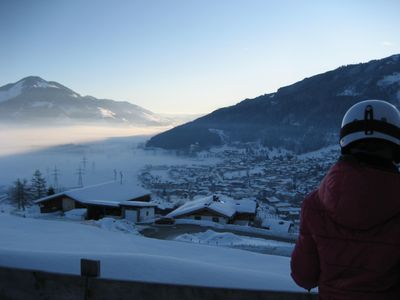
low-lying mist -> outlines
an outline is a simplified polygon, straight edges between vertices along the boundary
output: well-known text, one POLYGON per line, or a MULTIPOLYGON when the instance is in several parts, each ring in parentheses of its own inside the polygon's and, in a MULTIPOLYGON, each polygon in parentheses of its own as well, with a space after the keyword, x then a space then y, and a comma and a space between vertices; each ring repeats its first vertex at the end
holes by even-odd
POLYGON ((36 126, 32 127, 28 126, 19 126, 0 123, 0 157, 39 150, 52 146, 73 143, 77 143, 97 141, 112 137, 117 137, 138 136, 145 135, 149 136, 171 128, 169 127, 128 127, 106 126, 87 125, 75 126, 36 126))
POLYGON ((76 188, 82 180, 84 186, 105 182, 116 179, 115 173, 123 174, 123 181, 131 184, 140 185, 138 178, 141 169, 147 165, 186 164, 197 163, 196 158, 190 159, 183 157, 179 157, 168 151, 151 149, 147 150, 141 147, 152 135, 169 128, 100 127, 102 126, 37 127, 15 126, 4 125, 0 127, 0 196, 5 193, 8 189, 18 178, 30 180, 35 170, 39 170, 46 180, 47 185, 64 189, 76 188), (79 173, 83 175, 79 181, 79 173))

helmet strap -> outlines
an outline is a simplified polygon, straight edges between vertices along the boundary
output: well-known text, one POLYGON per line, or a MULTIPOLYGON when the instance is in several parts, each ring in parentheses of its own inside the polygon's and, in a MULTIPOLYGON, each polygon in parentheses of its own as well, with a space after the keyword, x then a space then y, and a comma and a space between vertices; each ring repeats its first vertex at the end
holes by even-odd
POLYGON ((373 108, 371 105, 367 105, 364 112, 365 131, 365 135, 373 135, 374 132, 373 127, 374 113, 373 108))

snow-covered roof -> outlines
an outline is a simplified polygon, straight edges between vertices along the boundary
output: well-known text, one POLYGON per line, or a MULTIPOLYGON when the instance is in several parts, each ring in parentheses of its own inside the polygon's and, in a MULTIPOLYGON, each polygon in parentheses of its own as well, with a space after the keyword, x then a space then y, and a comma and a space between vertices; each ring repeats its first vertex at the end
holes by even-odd
POLYGON ((244 200, 234 200, 225 196, 219 196, 215 199, 214 196, 207 196, 199 199, 187 202, 183 205, 178 208, 167 215, 169 217, 176 217, 189 214, 204 209, 210 210, 230 218, 237 213, 255 213, 256 207, 256 202, 248 199, 244 200))
POLYGON ((276 203, 282 201, 274 196, 270 196, 272 197, 268 197, 267 200, 268 202, 272 203, 276 203))
POLYGON ((262 223, 262 227, 267 228, 268 228, 271 230, 283 232, 289 232, 290 227, 294 224, 293 223, 289 221, 281 220, 282 219, 265 218, 262 223))
POLYGON ((245 200, 237 200, 235 201, 236 205, 236 211, 239 213, 255 213, 257 204, 256 201, 248 199, 243 199, 245 200))
POLYGON ((135 199, 151 193, 149 191, 141 187, 126 183, 121 184, 115 181, 114 181, 104 183, 85 187, 71 190, 49 196, 36 200, 35 203, 39 203, 63 196, 66 196, 71 198, 82 203, 89 204, 97 204, 117 207, 120 203, 126 201, 135 199))

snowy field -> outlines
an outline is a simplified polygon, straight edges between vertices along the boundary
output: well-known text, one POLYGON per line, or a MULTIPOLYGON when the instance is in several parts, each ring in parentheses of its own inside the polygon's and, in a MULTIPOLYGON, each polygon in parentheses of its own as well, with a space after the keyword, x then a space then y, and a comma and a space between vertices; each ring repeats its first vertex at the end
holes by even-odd
POLYGON ((60 273, 79 274, 80 258, 101 259, 101 278, 108 278, 134 280, 163 283, 172 283, 203 286, 267 290, 290 291, 302 291, 294 283, 290 277, 289 258, 283 257, 259 254, 246 251, 211 246, 145 238, 120 226, 113 226, 113 221, 109 219, 98 222, 89 223, 53 221, 13 216, 6 213, 0 213, 0 266, 33 269, 60 273))

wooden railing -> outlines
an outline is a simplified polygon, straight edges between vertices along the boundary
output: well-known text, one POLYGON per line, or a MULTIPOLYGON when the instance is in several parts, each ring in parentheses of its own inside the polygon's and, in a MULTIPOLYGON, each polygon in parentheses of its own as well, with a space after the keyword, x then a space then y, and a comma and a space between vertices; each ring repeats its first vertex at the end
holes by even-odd
POLYGON ((273 291, 265 291, 234 289, 202 287, 198 286, 189 286, 143 282, 112 280, 74 275, 49 273, 40 271, 15 269, 0 267, 0 299, 9 299, 13 300, 28 299, 34 300, 38 299, 63 300, 86 299, 103 299, 112 300, 116 299, 155 300, 215 300, 219 299, 224 300, 250 300, 254 299, 271 300, 303 300, 318 299, 316 294, 273 291))

